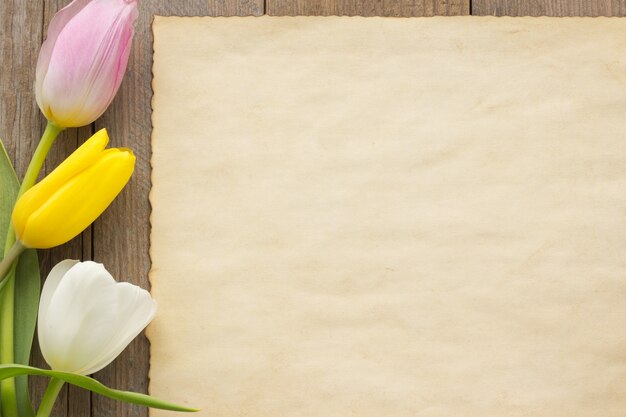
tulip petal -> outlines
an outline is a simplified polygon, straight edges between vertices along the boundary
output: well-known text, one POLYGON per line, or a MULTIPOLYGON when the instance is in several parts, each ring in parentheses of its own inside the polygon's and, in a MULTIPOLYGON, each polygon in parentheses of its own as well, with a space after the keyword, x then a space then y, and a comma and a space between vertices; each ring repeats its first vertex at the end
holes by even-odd
POLYGON ((39 308, 42 318, 46 315, 50 301, 60 282, 64 275, 75 265, 81 261, 68 259, 60 262, 52 268, 46 279, 42 290, 39 308))
POLYGON ((62 261, 52 268, 45 281, 42 291, 40 299, 38 319, 38 330, 39 338, 45 340, 49 340, 49 337, 47 333, 48 326, 46 326, 45 321, 48 315, 47 314, 51 299, 64 275, 75 265, 80 261, 67 259, 69 260, 62 261))
POLYGON ((91 72, 95 76, 87 78, 91 81, 83 106, 81 114, 78 119, 91 118, 95 115, 100 116, 107 108, 116 94, 122 82, 129 58, 134 32, 134 23, 138 16, 138 10, 135 3, 127 3, 111 27, 109 33, 110 38, 108 50, 104 51, 99 62, 95 62, 91 72))
POLYGON ((79 374, 88 375, 97 372, 112 362, 128 345, 152 320, 156 314, 157 306, 155 302, 147 291, 134 285, 127 283, 120 283, 116 285, 118 301, 118 316, 120 319, 119 327, 115 335, 110 339, 110 343, 103 349, 99 357, 95 358, 93 363, 83 369, 79 370, 79 374))
POLYGON ((36 100, 43 113, 48 117, 47 109, 44 108, 44 103, 42 99, 42 86, 58 36, 69 21, 83 9, 91 0, 74 0, 54 15, 48 26, 47 37, 41 47, 38 59, 36 73, 36 100))
POLYGON ((57 283, 55 278, 51 281, 50 288, 56 287, 52 294, 46 293, 49 298, 45 308, 40 310, 41 316, 39 338, 43 356, 53 369, 77 373, 84 375, 98 371, 115 359, 134 337, 138 335, 152 319, 156 311, 156 305, 148 292, 136 286, 126 283, 117 283, 101 264, 89 261, 73 265, 57 283))
POLYGON ((108 134, 105 129, 101 129, 75 151, 46 177, 26 192, 17 202, 13 212, 13 223, 18 237, 22 236, 28 217, 34 212, 40 208, 42 204, 50 198, 50 196, 72 178, 95 163, 95 162, 101 155, 109 140, 108 134))
POLYGON ((91 355, 110 339, 115 331, 115 312, 114 295, 110 290, 116 282, 102 265, 90 261, 76 264, 64 275, 50 299, 47 311, 41 311, 43 330, 39 335, 40 344, 43 356, 53 369, 74 372, 90 361, 91 355))
POLYGON ((135 157, 129 150, 117 149, 108 149, 102 153, 95 164, 71 179, 46 200, 39 209, 29 215, 20 238, 25 246, 44 249, 60 245, 75 237, 94 221, 111 203, 121 191, 130 178, 134 169, 135 157))
POLYGON ((77 235, 99 217, 121 191, 130 178, 134 169, 135 157, 129 150, 109 149, 102 153, 95 164, 71 179, 46 200, 42 206, 28 217, 22 241, 28 247, 47 248, 60 245, 68 241, 77 235))
POLYGON ((126 62, 123 53, 128 42, 132 40, 133 31, 132 26, 138 14, 137 3, 123 0, 92 0, 92 2, 69 21, 59 34, 49 62, 48 70, 42 84, 42 102, 55 103, 48 108, 52 119, 60 126, 80 126, 88 124, 101 115, 111 102, 119 86, 117 78, 120 71, 125 71, 125 64, 122 68, 119 63, 126 62))

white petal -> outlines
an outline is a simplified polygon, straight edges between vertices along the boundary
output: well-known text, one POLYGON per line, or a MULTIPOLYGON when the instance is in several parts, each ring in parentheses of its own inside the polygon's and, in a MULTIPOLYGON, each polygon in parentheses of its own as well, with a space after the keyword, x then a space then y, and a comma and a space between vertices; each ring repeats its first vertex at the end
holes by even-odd
POLYGON ((44 329, 40 331, 40 343, 44 357, 52 369, 85 374, 93 373, 110 363, 153 318, 156 310, 156 305, 148 292, 128 283, 117 283, 101 264, 90 262, 78 263, 66 273, 56 287, 46 310, 46 316, 41 322, 44 329))
POLYGON ((47 277, 43 286, 39 308, 39 314, 45 313, 49 304, 51 298, 63 276, 74 266, 80 262, 77 260, 67 259, 60 262, 52 268, 47 277))
POLYGON ((60 262, 51 269, 44 283, 40 299, 38 318, 38 335, 41 340, 43 331, 44 333, 46 327, 44 322, 47 315, 46 313, 51 299, 60 281, 67 272, 80 261, 68 259, 60 262))
POLYGON ((128 345, 152 320, 156 314, 157 306, 155 302, 147 291, 137 286, 127 283, 122 283, 115 285, 118 292, 118 311, 123 321, 123 325, 119 327, 117 334, 111 338, 111 343, 103 351, 99 358, 94 358, 94 362, 84 369, 80 369, 80 373, 86 375, 94 373, 100 370, 112 362, 128 345))
POLYGON ((91 262, 84 262, 76 265, 66 273, 52 296, 46 313, 46 317, 42 320, 44 327, 40 335, 40 343, 43 356, 53 369, 73 372, 89 361, 102 345, 106 343, 115 331, 116 322, 111 318, 114 307, 114 290, 115 281, 102 265, 91 262))

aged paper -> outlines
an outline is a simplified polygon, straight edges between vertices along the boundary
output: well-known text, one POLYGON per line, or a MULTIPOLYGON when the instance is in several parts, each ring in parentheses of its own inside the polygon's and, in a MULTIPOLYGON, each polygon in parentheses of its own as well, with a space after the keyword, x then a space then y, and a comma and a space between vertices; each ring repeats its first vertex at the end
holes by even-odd
POLYGON ((201 417, 522 417, 626 417, 626 19, 475 18, 155 18, 154 106, 151 279, 160 310, 148 333, 152 343, 151 394, 202 408, 201 417))

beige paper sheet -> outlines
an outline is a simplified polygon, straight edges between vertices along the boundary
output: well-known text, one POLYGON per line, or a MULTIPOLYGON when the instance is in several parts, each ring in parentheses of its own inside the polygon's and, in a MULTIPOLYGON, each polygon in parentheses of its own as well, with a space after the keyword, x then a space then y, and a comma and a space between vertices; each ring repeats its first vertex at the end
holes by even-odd
MULTIPOLYGON (((626 19, 475 18, 155 18, 152 256, 152 285, 161 310, 149 330, 152 348, 150 393, 201 408, 201 417, 522 417, 626 417, 626 19)), ((172 414, 154 411, 154 417, 172 414)))

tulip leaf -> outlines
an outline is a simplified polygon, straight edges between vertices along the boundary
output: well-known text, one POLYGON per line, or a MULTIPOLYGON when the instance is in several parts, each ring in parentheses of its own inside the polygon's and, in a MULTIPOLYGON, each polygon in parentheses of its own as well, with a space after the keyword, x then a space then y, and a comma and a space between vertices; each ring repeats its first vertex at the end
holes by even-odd
MULTIPOLYGON (((40 274, 38 258, 36 251, 32 249, 26 251, 20 256, 16 273, 15 286, 15 295, 16 301, 14 309, 14 359, 16 363, 28 365, 36 326, 40 293, 40 274)), ((33 417, 34 413, 29 394, 27 376, 16 378, 16 390, 18 410, 21 417, 33 417)))
POLYGON ((6 150, 1 140, 0 141, 0 190, 2 190, 3 197, 0 201, 0 257, 3 252, 10 221, 11 215, 19 187, 18 179, 6 150))
MULTIPOLYGON (((35 250, 27 250, 20 256, 16 272, 15 283, 14 338, 14 358, 16 363, 28 365, 36 324, 40 291, 40 272, 37 254, 35 250)), ((0 204, 0 249, 4 248, 11 215, 20 184, 5 148, 0 139, 0 188, 4 194, 0 204)), ((34 417, 34 411, 30 400, 26 375, 16 378, 16 390, 18 410, 20 417, 34 417)))
POLYGON ((13 168, 6 150, 1 140, 0 141, 0 189, 3 193, 3 197, 0 201, 0 241, 3 250, 9 225, 10 217, 17 192, 16 183, 19 188, 17 177, 13 168))
POLYGON ((14 364, 0 365, 0 380, 15 377, 21 375, 34 375, 55 378, 101 395, 117 400, 133 404, 141 405, 165 410, 187 412, 195 412, 199 410, 167 402, 150 396, 145 394, 117 390, 109 388, 92 378, 78 374, 41 369, 29 366, 14 364))

